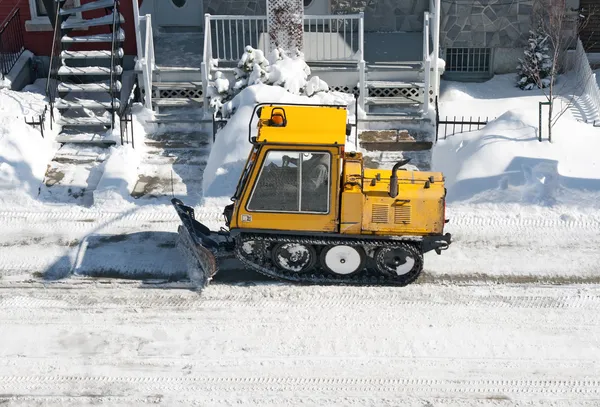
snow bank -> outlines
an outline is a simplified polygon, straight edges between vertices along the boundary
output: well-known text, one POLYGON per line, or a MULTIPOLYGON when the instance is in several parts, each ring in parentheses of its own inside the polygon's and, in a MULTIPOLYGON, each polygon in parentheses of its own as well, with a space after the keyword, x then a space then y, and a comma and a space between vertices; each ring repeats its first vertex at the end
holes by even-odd
POLYGON ((42 113, 46 105, 44 93, 45 85, 45 80, 38 80, 33 84, 26 87, 20 92, 13 91, 6 89, 0 89, 0 204, 10 205, 23 200, 36 197, 45 174, 47 166, 59 146, 54 140, 59 128, 55 125, 51 131, 47 122, 43 139, 38 127, 33 127, 25 123, 25 119, 30 121, 42 113))
POLYGON ((105 164, 102 176, 96 188, 93 193, 94 202, 94 206, 102 206, 104 210, 108 207, 117 207, 121 208, 134 200, 130 195, 137 181, 137 169, 140 163, 140 154, 129 145, 126 145, 118 147, 111 147, 110 155, 105 164))
MULTIPOLYGON (((238 180, 251 148, 251 144, 248 141, 248 127, 254 107, 257 103, 267 102, 286 103, 307 103, 332 105, 339 104, 349 106, 348 115, 353 117, 354 105, 354 99, 352 95, 337 92, 317 93, 312 97, 296 95, 290 93, 281 87, 258 84, 247 87, 223 107, 235 113, 224 128, 218 132, 215 142, 213 146, 204 172, 203 187, 205 197, 230 197, 233 193, 238 180)), ((253 131, 257 124, 253 123, 252 127, 253 131)))
MULTIPOLYGON (((567 113, 553 128, 553 143, 538 141, 537 104, 530 104, 529 108, 507 111, 480 131, 458 134, 440 141, 433 151, 433 169, 444 172, 446 178, 449 202, 482 203, 519 203, 545 205, 557 204, 600 207, 600 159, 597 153, 600 149, 600 129, 575 120, 567 113)), ((548 135, 543 127, 544 140, 548 135)))
POLYGON ((138 180, 138 170, 142 157, 146 150, 145 139, 147 134, 155 132, 158 126, 154 123, 148 123, 147 120, 153 118, 154 112, 146 108, 139 102, 132 105, 133 122, 129 124, 124 146, 120 146, 120 124, 118 119, 112 133, 113 138, 118 138, 116 147, 110 147, 110 155, 105 164, 103 174, 93 194, 94 200, 94 206, 102 206, 104 210, 108 207, 118 208, 134 202, 131 194, 138 180), (133 126, 134 148, 131 143, 131 128, 133 126))

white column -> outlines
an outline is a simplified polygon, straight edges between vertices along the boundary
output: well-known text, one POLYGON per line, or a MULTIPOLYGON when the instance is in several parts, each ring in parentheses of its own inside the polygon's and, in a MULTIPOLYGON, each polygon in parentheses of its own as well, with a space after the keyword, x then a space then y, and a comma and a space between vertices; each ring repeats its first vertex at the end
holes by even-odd
POLYGON ((433 40, 433 52, 434 58, 433 63, 434 73, 434 80, 433 84, 434 88, 434 99, 439 93, 440 76, 439 73, 439 64, 440 32, 441 10, 440 0, 435 0, 435 13, 434 18, 435 34, 433 40))

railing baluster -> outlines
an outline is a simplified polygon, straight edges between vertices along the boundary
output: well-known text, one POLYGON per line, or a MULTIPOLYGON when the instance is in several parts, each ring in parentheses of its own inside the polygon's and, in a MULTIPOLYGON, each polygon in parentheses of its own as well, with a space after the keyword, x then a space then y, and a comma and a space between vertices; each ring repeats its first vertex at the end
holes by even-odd
POLYGON ((251 44, 246 44, 246 40, 245 37, 246 29, 245 22, 243 19, 242 21, 243 28, 242 33, 243 46, 244 48, 248 45, 250 45, 251 44))
MULTIPOLYGON (((232 32, 231 19, 228 20, 229 32, 228 34, 229 38, 229 49, 230 53, 229 53, 231 61, 232 59, 233 61, 233 49, 232 36, 232 32)), ((224 54, 227 55, 227 54, 228 53, 224 54)))

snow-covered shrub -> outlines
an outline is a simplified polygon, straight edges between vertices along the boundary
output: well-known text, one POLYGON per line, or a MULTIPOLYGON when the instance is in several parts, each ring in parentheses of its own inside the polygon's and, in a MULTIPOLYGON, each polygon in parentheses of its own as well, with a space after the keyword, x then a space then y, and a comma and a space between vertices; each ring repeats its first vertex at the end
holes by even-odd
POLYGON ((535 87, 544 88, 549 86, 552 79, 551 77, 553 64, 552 59, 549 54, 550 50, 548 45, 549 39, 548 35, 539 27, 535 30, 530 31, 528 43, 524 52, 524 58, 520 59, 517 67, 518 73, 518 77, 517 86, 525 90, 530 90, 535 87))
POLYGON ((245 51, 238 63, 234 73, 235 82, 231 84, 218 69, 215 78, 210 84, 208 91, 210 99, 210 106, 219 111, 223 117, 229 116, 232 112, 223 106, 229 101, 247 87, 252 85, 263 84, 282 87, 291 94, 311 96, 319 92, 328 92, 329 88, 326 82, 315 76, 309 79, 311 72, 310 67, 306 64, 303 53, 297 50, 292 55, 280 48, 274 49, 268 60, 261 50, 246 45, 245 51))

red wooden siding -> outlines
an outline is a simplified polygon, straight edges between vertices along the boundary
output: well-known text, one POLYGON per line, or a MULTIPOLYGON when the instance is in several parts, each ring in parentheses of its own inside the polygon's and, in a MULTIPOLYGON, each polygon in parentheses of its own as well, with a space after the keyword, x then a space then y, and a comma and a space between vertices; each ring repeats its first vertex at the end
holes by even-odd
MULTIPOLYGON (((24 39, 25 47, 31 51, 36 55, 49 56, 51 52, 53 35, 52 31, 25 31, 25 21, 30 20, 30 8, 28 0, 0 0, 0 22, 4 20, 15 6, 19 5, 20 11, 21 23, 23 27, 24 39)), ((132 0, 121 0, 120 5, 120 10, 125 20, 123 27, 126 38, 124 46, 125 55, 136 55, 135 35, 132 0)), ((89 35, 110 32, 108 26, 102 27, 90 27, 89 29, 81 31, 72 31, 73 35, 89 35)), ((105 44, 76 44, 70 49, 77 50, 89 50, 105 48, 105 44)), ((83 18, 92 18, 104 15, 104 10, 94 10, 83 14, 83 18)), ((81 0, 82 5, 92 0, 81 0)), ((138 0, 140 5, 143 0, 138 0)))

